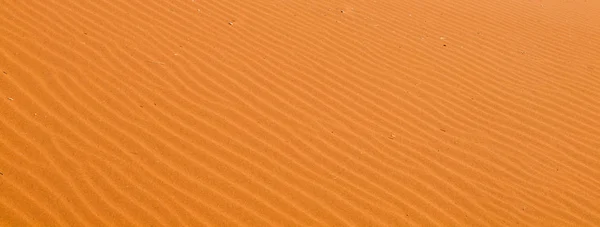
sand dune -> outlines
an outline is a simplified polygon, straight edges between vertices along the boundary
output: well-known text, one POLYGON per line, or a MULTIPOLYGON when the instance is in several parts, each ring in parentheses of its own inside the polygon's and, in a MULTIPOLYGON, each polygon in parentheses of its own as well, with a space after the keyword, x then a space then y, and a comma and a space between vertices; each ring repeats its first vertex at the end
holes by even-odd
POLYGON ((26 1, 0 0, 0 226, 198 226, 202 225, 305 226, 486 226, 490 225, 591 226, 600 224, 600 69, 600 2, 579 0, 451 1, 275 1, 269 0, 247 1, 109 1, 26 1))

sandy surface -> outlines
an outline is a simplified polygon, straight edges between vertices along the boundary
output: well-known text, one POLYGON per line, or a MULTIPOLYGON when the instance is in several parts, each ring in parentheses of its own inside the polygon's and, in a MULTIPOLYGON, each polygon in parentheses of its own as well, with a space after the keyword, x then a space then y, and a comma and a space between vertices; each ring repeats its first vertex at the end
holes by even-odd
POLYGON ((535 0, 379 1, 207 0, 164 1, 0 0, 0 226, 197 226, 204 225, 347 226, 489 225, 592 226, 600 222, 600 2, 587 0, 535 0))

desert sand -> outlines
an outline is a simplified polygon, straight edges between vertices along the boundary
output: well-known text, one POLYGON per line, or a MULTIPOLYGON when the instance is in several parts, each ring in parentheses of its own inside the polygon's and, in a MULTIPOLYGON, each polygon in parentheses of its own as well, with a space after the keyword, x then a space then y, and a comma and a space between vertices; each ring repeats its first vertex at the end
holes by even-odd
POLYGON ((0 0, 0 226, 483 226, 595 226, 600 222, 600 2, 580 0, 468 0, 446 1, 420 0, 326 1, 266 0, 85 1, 79 0, 30 1, 0 0))

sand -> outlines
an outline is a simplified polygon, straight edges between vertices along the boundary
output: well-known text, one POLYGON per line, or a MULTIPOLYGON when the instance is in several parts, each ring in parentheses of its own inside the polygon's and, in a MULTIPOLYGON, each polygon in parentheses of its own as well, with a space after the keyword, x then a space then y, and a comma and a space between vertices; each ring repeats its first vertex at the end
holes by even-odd
POLYGON ((361 1, 357 0, 295 1, 291 0, 219 1, 204 0, 150 1, 80 0, 38 1, 0 0, 0 226, 221 226, 225 225, 278 226, 589 226, 600 224, 600 27, 600 2, 579 0, 361 1))

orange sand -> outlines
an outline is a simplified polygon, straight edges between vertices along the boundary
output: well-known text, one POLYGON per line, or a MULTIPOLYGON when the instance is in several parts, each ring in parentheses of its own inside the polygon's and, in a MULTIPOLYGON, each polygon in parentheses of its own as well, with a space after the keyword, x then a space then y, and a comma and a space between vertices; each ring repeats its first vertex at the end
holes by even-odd
POLYGON ((580 0, 361 1, 269 0, 239 1, 189 0, 162 1, 66 0, 44 1, 0 0, 0 226, 196 226, 205 225, 344 226, 491 225, 594 226, 600 221, 600 2, 580 0))

